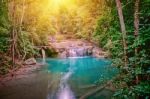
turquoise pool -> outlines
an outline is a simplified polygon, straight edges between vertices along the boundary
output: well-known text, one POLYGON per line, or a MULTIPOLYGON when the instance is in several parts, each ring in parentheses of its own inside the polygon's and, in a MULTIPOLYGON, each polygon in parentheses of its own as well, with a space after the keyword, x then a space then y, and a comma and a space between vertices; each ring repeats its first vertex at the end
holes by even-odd
MULTIPOLYGON (((69 73, 70 73, 68 78, 66 79, 66 83, 69 87, 69 91, 71 90, 74 95, 72 99, 77 99, 82 95, 87 92, 88 92, 88 89, 92 88, 92 86, 100 84, 113 78, 117 73, 118 72, 117 69, 111 66, 111 61, 107 59, 101 59, 90 57, 76 57, 76 58, 58 59, 47 59, 46 61, 48 65, 47 67, 48 72, 54 76, 53 78, 54 78, 59 75, 60 79, 60 84, 61 82, 61 78, 62 78, 69 73)), ((53 95, 55 96, 50 98, 57 98, 57 95, 53 95)), ((62 86, 64 85, 60 85, 60 87, 62 86)), ((69 99, 71 98, 67 98, 65 99, 69 99)), ((60 88, 56 89, 59 90, 59 89, 60 88)), ((64 90, 63 88, 62 90, 64 90)), ((57 93, 56 91, 55 93, 57 93)), ((93 97, 92 99, 94 99, 93 97)), ((58 95, 59 97, 59 94, 58 95)))
MULTIPOLYGON (((95 89, 99 85, 111 79, 117 75, 118 71, 115 67, 111 66, 111 60, 105 59, 99 59, 91 57, 76 57, 72 58, 62 59, 57 59, 47 58, 46 61, 46 65, 37 70, 30 73, 21 78, 17 78, 8 82, 7 86, 0 88, 0 99, 80 99, 80 97, 91 90, 95 89)), ((89 97, 86 98, 88 99, 110 99, 112 92, 108 90, 102 90, 102 91, 95 94, 89 97)), ((40 59, 36 59, 40 62, 42 60, 40 59)))

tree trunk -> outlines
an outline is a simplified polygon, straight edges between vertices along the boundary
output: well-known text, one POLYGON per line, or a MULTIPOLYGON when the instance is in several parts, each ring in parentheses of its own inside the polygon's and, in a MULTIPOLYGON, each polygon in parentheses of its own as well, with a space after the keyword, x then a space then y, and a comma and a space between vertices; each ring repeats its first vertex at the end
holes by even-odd
MULTIPOLYGON (((25 1, 27 0, 23 0, 20 4, 22 6, 19 6, 19 4, 20 3, 16 2, 16 0, 10 0, 8 3, 9 19, 11 23, 12 27, 11 28, 11 39, 12 41, 10 45, 11 45, 11 49, 12 65, 13 69, 15 66, 15 58, 21 59, 22 58, 20 54, 20 52, 18 46, 18 36, 21 35, 22 28, 22 24, 25 12, 25 1), (17 13, 18 9, 21 9, 18 7, 23 7, 22 8, 22 12, 19 13, 18 11, 17 13)), ((24 40, 23 41, 24 43, 24 40)), ((25 55, 24 56, 25 58, 25 55)))
POLYGON ((139 6, 140 0, 136 0, 135 2, 135 6, 134 19, 134 29, 135 27, 134 33, 135 37, 137 37, 139 33, 139 13, 138 15, 139 11, 139 6))
MULTIPOLYGON (((139 11, 139 4, 140 0, 136 0, 135 2, 135 6, 134 19, 134 29, 135 27, 134 32, 135 40, 138 39, 139 29, 139 13, 138 15, 139 11)), ((135 50, 135 54, 137 57, 138 48, 136 46, 135 50)))
MULTIPOLYGON (((139 11, 139 6, 140 0, 136 0, 135 2, 135 6, 134 19, 134 30, 135 42, 139 37, 139 13, 138 15, 139 11)), ((138 59, 137 61, 138 54, 137 56, 138 52, 138 47, 136 47, 135 50, 135 58, 136 56, 135 63, 135 68, 137 67, 137 63, 138 59)), ((137 74, 136 78, 136 82, 138 85, 139 81, 139 77, 137 74)))
MULTIPOLYGON (((15 31, 15 26, 16 24, 14 19, 15 19, 15 13, 14 13, 16 9, 16 7, 15 7, 15 1, 13 0, 13 1, 11 1, 10 6, 12 7, 9 10, 12 11, 11 13, 12 13, 10 17, 11 17, 11 22, 12 22, 12 28, 11 28, 11 32, 12 32, 11 34, 12 34, 11 39, 12 39, 12 43, 11 43, 11 53, 12 53, 12 68, 14 68, 15 67, 15 42, 16 40, 15 40, 16 33, 15 33, 16 31, 15 31), (12 10, 11 9, 12 8, 12 10)), ((9 12, 10 13, 10 12, 9 12)))
MULTIPOLYGON (((22 10, 20 22, 19 31, 20 35, 22 32, 22 23, 24 18, 25 10, 25 4, 26 0, 23 0, 22 5, 22 10)), ((26 56, 26 53, 25 46, 26 48, 24 39, 21 40, 23 40, 23 44, 24 54, 22 58, 24 60, 26 56)))
POLYGON ((122 7, 121 2, 120 0, 116 0, 116 3, 119 17, 121 27, 122 37, 123 41, 124 53, 124 64, 126 68, 127 66, 128 60, 127 53, 127 49, 126 36, 126 30, 125 26, 124 19, 122 11, 122 7))

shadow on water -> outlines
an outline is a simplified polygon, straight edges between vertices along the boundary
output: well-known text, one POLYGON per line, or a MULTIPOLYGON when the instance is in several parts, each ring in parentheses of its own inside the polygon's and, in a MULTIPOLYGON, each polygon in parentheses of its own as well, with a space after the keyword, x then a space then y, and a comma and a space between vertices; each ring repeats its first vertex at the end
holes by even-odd
MULTIPOLYGON (((111 62, 108 60, 104 59, 100 59, 89 57, 79 57, 81 58, 77 58, 57 59, 46 59, 47 66, 43 67, 39 70, 27 75, 27 76, 22 78, 13 80, 8 82, 7 87, 2 87, 0 90, 0 99, 77 99, 84 94, 90 90, 96 87, 96 84, 99 83, 99 84, 105 81, 112 79, 117 73, 117 69, 111 66, 111 62)), ((111 96, 113 92, 109 90, 105 89, 100 92, 98 92, 91 96, 86 99, 109 99, 111 96)))

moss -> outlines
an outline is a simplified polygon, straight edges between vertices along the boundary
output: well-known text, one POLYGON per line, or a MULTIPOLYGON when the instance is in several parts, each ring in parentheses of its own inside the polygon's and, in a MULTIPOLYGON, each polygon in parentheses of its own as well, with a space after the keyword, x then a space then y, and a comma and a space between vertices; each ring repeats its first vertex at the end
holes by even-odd
POLYGON ((57 57, 58 54, 54 49, 46 48, 45 51, 47 57, 57 57))

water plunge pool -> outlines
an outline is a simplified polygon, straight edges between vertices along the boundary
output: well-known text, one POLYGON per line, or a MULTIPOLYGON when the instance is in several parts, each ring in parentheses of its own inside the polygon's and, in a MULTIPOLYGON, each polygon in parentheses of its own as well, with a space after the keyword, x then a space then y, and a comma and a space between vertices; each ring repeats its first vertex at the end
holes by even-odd
MULTIPOLYGON (((92 89, 97 87, 97 84, 100 84, 113 78, 117 73, 117 69, 111 66, 111 61, 106 59, 99 59, 91 57, 76 57, 72 58, 62 59, 57 59, 47 58, 46 61, 47 65, 42 67, 38 70, 34 71, 26 76, 22 78, 16 79, 9 82, 7 87, 0 89, 0 99, 78 99, 83 95, 92 89)), ((103 90, 100 94, 96 94, 87 98, 88 99, 109 99, 112 94, 113 93, 107 90, 103 90)))

